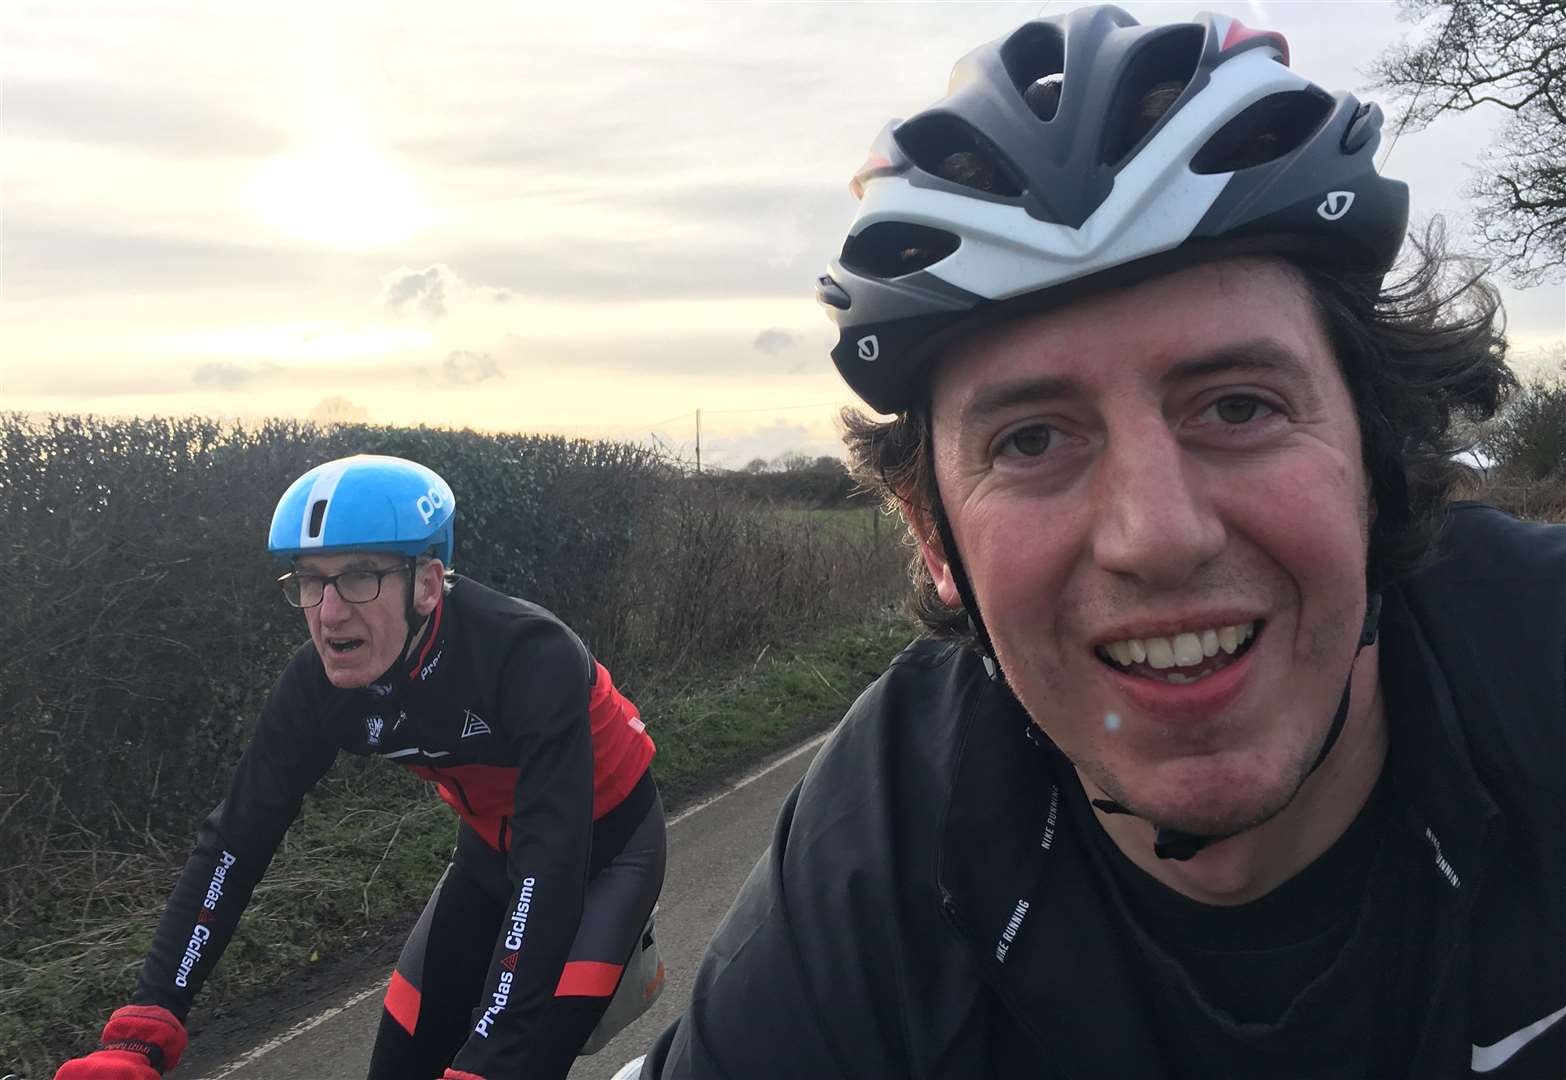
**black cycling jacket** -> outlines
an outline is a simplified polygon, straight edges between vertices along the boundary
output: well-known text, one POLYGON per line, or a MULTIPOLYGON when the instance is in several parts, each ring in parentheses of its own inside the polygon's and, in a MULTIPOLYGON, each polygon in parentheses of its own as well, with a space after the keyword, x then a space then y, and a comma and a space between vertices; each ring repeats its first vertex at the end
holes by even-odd
MULTIPOLYGON (((758 1080, 773 1077, 1163 1078, 1189 1073, 1155 1034, 1126 932, 1103 895, 1080 839, 1087 802, 1023 738, 1028 718, 1008 692, 988 679, 976 654, 952 645, 919 641, 860 698, 783 807, 770 852, 759 862, 708 948, 686 1014, 660 1037, 643 1068, 644 1080, 758 1080)), ((1438 564, 1385 593, 1380 658, 1383 686, 1416 686, 1419 708, 1389 706, 1395 830, 1430 903, 1419 992, 1371 1004, 1371 1035, 1392 1015, 1411 1016, 1411 1052, 1399 1076, 1561 1080, 1566 1069, 1566 528, 1523 523, 1490 507, 1454 507, 1438 564)))
POLYGON ((182 1019, 219 957, 305 795, 322 778, 339 751, 388 758, 437 783, 441 795, 489 845, 506 852, 515 896, 501 927, 474 1028, 455 1065, 483 1076, 512 1075, 522 1067, 529 1033, 554 994, 581 917, 593 823, 620 803, 646 771, 655 749, 635 711, 573 632, 546 610, 458 577, 437 608, 415 659, 397 664, 388 678, 361 690, 333 688, 312 643, 301 646, 275 686, 225 799, 208 817, 159 924, 134 1001, 164 1006, 182 1019))

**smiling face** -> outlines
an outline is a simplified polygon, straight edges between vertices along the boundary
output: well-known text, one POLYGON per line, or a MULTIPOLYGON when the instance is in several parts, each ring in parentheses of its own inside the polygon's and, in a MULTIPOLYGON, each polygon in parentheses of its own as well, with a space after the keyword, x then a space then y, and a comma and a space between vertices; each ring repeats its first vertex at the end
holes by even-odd
MULTIPOLYGON (((1279 261, 1248 258, 1203 265, 982 332, 949 351, 934 377, 932 408, 936 480, 999 663, 1023 705, 1087 780, 1150 822, 1195 832, 1223 834, 1268 820, 1293 799, 1324 742, 1352 661, 1364 610, 1369 497, 1353 405, 1303 284, 1279 261)), ((938 547, 926 542, 924 554, 945 603, 960 602, 938 547)))
MULTIPOLYGON (((326 588, 321 604, 303 611, 313 641, 331 683, 338 688, 366 687, 390 668, 406 645, 408 630, 406 608, 410 585, 408 572, 386 574, 376 599, 363 603, 344 602, 334 585, 326 588)), ((298 573, 331 576, 350 570, 382 570, 403 565, 408 561, 387 553, 349 553, 303 556, 296 561, 295 568, 298 573)), ((443 567, 437 559, 420 564, 414 584, 415 608, 420 620, 432 611, 438 598, 443 567)))

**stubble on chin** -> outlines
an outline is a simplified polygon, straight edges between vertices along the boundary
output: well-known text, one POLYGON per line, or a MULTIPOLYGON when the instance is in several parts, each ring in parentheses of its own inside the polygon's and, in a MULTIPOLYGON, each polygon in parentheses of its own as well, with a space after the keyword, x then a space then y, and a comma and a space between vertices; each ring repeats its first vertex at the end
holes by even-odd
MULTIPOLYGON (((1134 752, 1112 745, 1113 734, 1085 729, 1081 739, 1064 744, 1055 739, 1087 785, 1090 798, 1103 794, 1154 825, 1204 835, 1226 835, 1254 828, 1276 817, 1291 804, 1312 773, 1340 703, 1343 686, 1324 687, 1322 700, 1298 714, 1285 689, 1273 696, 1277 708, 1296 714, 1276 722, 1274 738, 1288 740, 1291 735, 1304 734, 1281 751, 1282 763, 1269 766, 1265 747, 1249 755, 1243 748, 1226 748, 1221 736, 1212 751, 1172 754, 1166 761, 1128 762, 1116 759, 1134 752), (1185 771, 1189 777, 1170 795, 1156 789, 1174 786, 1169 777, 1156 776, 1160 769, 1185 771), (1147 775, 1145 780, 1130 779, 1137 771, 1147 775)), ((1358 637, 1358 606, 1352 601, 1304 631, 1294 671, 1348 671, 1344 656, 1353 656, 1358 637)), ((1236 738, 1249 725, 1238 715, 1222 726, 1236 738)))

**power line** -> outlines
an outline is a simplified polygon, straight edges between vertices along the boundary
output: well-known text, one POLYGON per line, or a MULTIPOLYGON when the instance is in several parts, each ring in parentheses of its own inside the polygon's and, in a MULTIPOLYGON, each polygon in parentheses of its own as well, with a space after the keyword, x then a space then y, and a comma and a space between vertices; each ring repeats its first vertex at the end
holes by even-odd
MULTIPOLYGON (((1414 93, 1381 157, 1381 161, 1377 167, 1378 174, 1384 170, 1418 102, 1420 96, 1426 88, 1426 80, 1422 79, 1414 93)), ((1454 9, 1437 39, 1432 51, 1433 62, 1439 62, 1442 48, 1450 31, 1457 20, 1457 13, 1454 9)))
POLYGON ((661 420, 645 424, 638 422, 622 425, 609 429, 595 437, 599 439, 608 439, 620 437, 629 432, 644 430, 650 432, 673 422, 693 415, 690 410, 661 420))
POLYGON ((752 408, 704 409, 702 411, 711 414, 723 414, 773 412, 828 408, 841 405, 840 400, 825 403, 793 405, 789 406, 772 406, 752 408))
POLYGON ((840 406, 842 402, 835 401, 822 403, 739 408, 711 409, 703 408, 687 411, 650 423, 635 422, 616 426, 607 430, 596 438, 614 438, 633 431, 652 431, 679 420, 694 418, 697 413, 733 415, 741 414, 769 413, 830 408, 840 406))

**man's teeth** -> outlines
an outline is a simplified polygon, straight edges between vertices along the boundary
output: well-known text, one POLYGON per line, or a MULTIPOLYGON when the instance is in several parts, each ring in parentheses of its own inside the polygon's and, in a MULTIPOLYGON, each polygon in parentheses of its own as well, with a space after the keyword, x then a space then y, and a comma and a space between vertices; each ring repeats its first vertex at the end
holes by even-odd
POLYGON ((1145 662, 1156 670, 1195 666, 1205 658, 1213 657, 1221 650, 1230 656, 1255 635, 1256 623, 1252 622, 1180 633, 1171 637, 1159 637, 1114 641, 1103 646, 1103 651, 1123 667, 1145 662))

